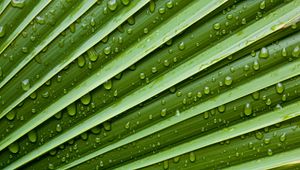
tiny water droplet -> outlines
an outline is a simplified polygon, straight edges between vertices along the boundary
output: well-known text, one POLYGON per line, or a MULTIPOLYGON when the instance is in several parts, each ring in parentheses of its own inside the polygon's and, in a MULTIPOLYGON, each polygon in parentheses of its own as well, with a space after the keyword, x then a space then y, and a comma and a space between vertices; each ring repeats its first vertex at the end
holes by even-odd
POLYGON ((205 86, 204 89, 204 94, 209 94, 210 92, 210 88, 207 86, 205 86))
POLYGON ((107 121, 103 123, 103 126, 106 131, 110 131, 111 129, 111 123, 107 121))
POLYGON ((61 132, 62 130, 62 128, 60 124, 57 124, 56 126, 56 130, 57 132, 61 132))

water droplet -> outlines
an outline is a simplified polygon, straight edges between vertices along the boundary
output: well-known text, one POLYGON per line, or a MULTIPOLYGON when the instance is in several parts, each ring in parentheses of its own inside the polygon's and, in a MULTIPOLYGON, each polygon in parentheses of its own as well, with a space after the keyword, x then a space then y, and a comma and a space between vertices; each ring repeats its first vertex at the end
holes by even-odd
POLYGON ((48 169, 52 169, 50 170, 54 169, 54 165, 51 163, 48 164, 48 169))
POLYGON ((213 26, 213 27, 215 30, 219 30, 221 27, 220 23, 215 23, 213 26))
POLYGON ((180 159, 180 157, 178 156, 173 158, 174 163, 178 163, 180 159))
POLYGON ((112 87, 112 82, 113 81, 110 80, 106 81, 103 85, 103 86, 106 90, 110 90, 112 87))
POLYGON ((253 64, 253 69, 257 71, 258 69, 259 71, 260 65, 256 59, 253 64))
POLYGON ((76 105, 77 104, 73 103, 68 106, 67 107, 67 112, 70 116, 74 116, 76 113, 76 105))
POLYGON ((292 54, 292 56, 295 57, 300 57, 300 47, 298 46, 297 46, 293 49, 292 54))
POLYGON ((124 5, 128 5, 130 2, 130 0, 121 0, 122 4, 124 5))
POLYGON ((204 89, 204 94, 209 94, 210 92, 210 88, 207 86, 205 86, 204 89))
POLYGON ((223 113, 224 112, 226 108, 225 105, 222 105, 218 107, 218 111, 221 113, 223 113))
POLYGON ((168 160, 165 160, 163 163, 163 169, 165 169, 165 170, 169 168, 169 165, 168 160))
POLYGON ((16 143, 12 143, 12 144, 8 146, 9 151, 12 153, 17 153, 19 150, 19 145, 16 143))
POLYGON ((271 99, 269 97, 266 101, 266 105, 270 106, 272 103, 271 99))
POLYGON ((78 65, 79 67, 83 67, 85 64, 85 58, 83 56, 79 56, 77 62, 78 60, 78 65))
POLYGON ((87 51, 88 52, 88 56, 91 62, 92 61, 96 61, 98 58, 98 56, 95 50, 95 49, 92 48, 87 51))
POLYGON ((81 104, 88 105, 91 101, 91 96, 88 92, 87 94, 80 98, 80 101, 83 103, 81 104))
POLYGON ((25 0, 11 0, 11 5, 14 7, 19 8, 23 8, 25 4, 25 0))
POLYGON ((225 85, 229 86, 230 85, 231 85, 233 80, 232 77, 228 76, 226 76, 224 81, 225 85))
POLYGON ((265 1, 262 1, 260 4, 260 8, 261 10, 265 9, 266 6, 265 1))
POLYGON ((248 116, 252 114, 252 107, 250 103, 246 103, 244 107, 244 113, 247 117, 248 116))
POLYGON ((106 131, 110 131, 111 129, 111 123, 107 121, 103 123, 103 126, 106 131))
POLYGON ((162 117, 166 116, 167 112, 167 109, 165 108, 163 109, 162 109, 160 114, 161 114, 162 117))
POLYGON ((260 52, 259 55, 260 58, 264 58, 265 59, 269 57, 269 52, 267 48, 263 47, 260 52))
POLYGON ((268 149, 267 153, 268 153, 269 156, 273 155, 272 149, 268 149))
POLYGON ((178 46, 178 49, 182 51, 183 50, 185 49, 185 43, 184 42, 180 42, 178 46))
POLYGON ((111 52, 111 48, 112 47, 108 46, 104 48, 104 54, 109 55, 111 52))
POLYGON ((6 30, 5 32, 5 27, 1 25, 0 26, 0 38, 5 36, 6 30))
POLYGON ((36 19, 37 23, 41 25, 45 24, 45 19, 43 17, 39 16, 37 16, 36 19))
POLYGON ((287 55, 287 53, 286 48, 283 48, 281 52, 282 57, 286 57, 287 55))
POLYGON ((158 11, 160 14, 164 14, 166 10, 165 7, 160 7, 158 11))
POLYGON ((155 11, 155 7, 156 5, 154 1, 155 0, 150 0, 149 7, 150 12, 153 13, 155 11))
POLYGON ((190 152, 189 157, 189 158, 191 162, 195 162, 196 158, 196 156, 194 152, 190 152))
POLYGON ((259 140, 263 139, 264 136, 262 132, 258 131, 255 133, 255 137, 259 140))
POLYGON ((141 78, 139 79, 143 79, 141 80, 145 79, 146 75, 145 77, 145 73, 141 72, 143 73, 140 73, 139 77, 141 78))
POLYGON ((61 132, 62 130, 62 128, 60 124, 57 124, 56 126, 56 130, 57 132, 61 132))
POLYGON ((22 88, 24 91, 28 91, 30 88, 31 87, 29 79, 24 79, 26 80, 23 80, 21 84, 22 88))
POLYGON ((98 126, 96 126, 92 128, 91 131, 93 134, 99 134, 101 132, 101 128, 98 126))
POLYGON ((129 129, 130 127, 130 122, 127 122, 125 125, 125 129, 129 129))
POLYGON ((151 70, 152 73, 156 73, 157 72, 157 68, 156 67, 152 67, 151 70))
POLYGON ((116 10, 116 9, 118 5, 116 0, 108 0, 107 5, 108 8, 112 11, 116 10))
POLYGON ((279 94, 283 93, 284 89, 284 87, 282 83, 277 83, 276 86, 276 92, 279 94))
POLYGON ((10 112, 6 114, 6 118, 9 120, 13 120, 15 117, 16 113, 14 111, 10 111, 10 112))
POLYGON ((286 140, 286 133, 283 133, 280 137, 280 141, 283 142, 286 140))
POLYGON ((169 0, 166 4, 166 7, 170 9, 173 7, 173 0, 169 0))
POLYGON ((252 93, 252 96, 254 100, 258 100, 260 96, 260 92, 259 91, 255 91, 257 92, 252 93))
POLYGON ((33 130, 29 132, 27 136, 28 136, 29 141, 33 143, 37 141, 37 135, 36 131, 33 130))

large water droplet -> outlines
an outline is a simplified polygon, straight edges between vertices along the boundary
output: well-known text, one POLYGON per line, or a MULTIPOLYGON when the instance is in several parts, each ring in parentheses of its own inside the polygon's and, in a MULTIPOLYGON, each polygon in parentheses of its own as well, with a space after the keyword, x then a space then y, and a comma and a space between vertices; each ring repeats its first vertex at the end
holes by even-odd
POLYGON ((26 80, 23 80, 21 84, 22 88, 24 91, 28 91, 30 88, 31 87, 29 79, 24 79, 26 80))
POLYGON ((196 156, 194 152, 190 152, 189 157, 189 158, 191 162, 195 162, 196 158, 196 156))
POLYGON ((116 10, 116 9, 118 5, 116 0, 108 0, 107 5, 108 8, 112 11, 116 10))
POLYGON ((9 120, 13 120, 15 117, 16 113, 14 111, 10 111, 10 112, 6 114, 6 118, 9 120))
POLYGON ((112 82, 113 81, 110 80, 106 81, 103 85, 103 86, 106 90, 110 90, 112 87, 112 82))
POLYGON ((264 58, 265 59, 269 57, 269 52, 267 48, 263 47, 260 52, 259 55, 260 58, 264 58))
POLYGON ((8 146, 9 151, 12 153, 17 153, 19 150, 19 145, 16 143, 12 143, 12 144, 8 146))
POLYGON ((276 92, 279 94, 283 93, 284 89, 284 87, 282 83, 277 83, 276 86, 276 92))
POLYGON ((250 103, 246 103, 244 107, 244 113, 247 117, 248 116, 252 114, 252 107, 250 103))
POLYGON ((25 0, 11 0, 11 5, 14 7, 19 8, 23 8, 25 4, 25 0))
POLYGON ((297 46, 293 49, 292 54, 292 56, 295 57, 300 57, 300 47, 298 46, 297 46))
POLYGON ((226 76, 224 82, 224 84, 228 86, 231 85, 233 80, 232 77, 228 76, 226 76))
POLYGON ((37 135, 36 131, 33 130, 29 132, 27 136, 28 136, 29 141, 34 143, 35 142, 37 141, 37 135))
POLYGON ((155 11, 155 7, 156 5, 154 1, 155 0, 150 0, 149 7, 150 12, 153 13, 155 11))
POLYGON ((5 27, 1 25, 0 26, 0 38, 5 36, 6 30, 5 32, 5 27))
POLYGON ((68 106, 67 107, 67 112, 70 116, 74 116, 76 113, 76 105, 77 104, 73 103, 68 106))
POLYGON ((87 94, 80 98, 80 101, 83 103, 81 104, 88 105, 91 101, 91 96, 88 92, 87 94))

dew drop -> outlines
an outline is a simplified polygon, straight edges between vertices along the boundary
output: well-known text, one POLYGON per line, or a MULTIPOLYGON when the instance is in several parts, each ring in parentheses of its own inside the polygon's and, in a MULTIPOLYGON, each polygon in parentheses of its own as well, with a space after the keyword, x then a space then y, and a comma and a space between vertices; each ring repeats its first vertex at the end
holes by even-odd
POLYGON ((277 83, 276 86, 276 91, 278 94, 282 94, 284 90, 284 87, 282 83, 277 83))
POLYGON ((209 94, 210 92, 210 88, 207 86, 205 86, 204 89, 204 94, 209 94))
POLYGON ((105 47, 103 51, 104 51, 104 54, 109 55, 111 52, 111 48, 112 47, 108 46, 106 47, 105 47))
POLYGON ((256 59, 253 64, 253 69, 257 71, 258 69, 259 71, 260 65, 256 59))
POLYGON ((14 7, 19 8, 23 8, 25 4, 25 0, 11 0, 11 5, 14 7))
POLYGON ((73 116, 76 114, 76 105, 77 104, 73 103, 68 106, 67 107, 67 111, 68 115, 73 116))
POLYGON ((267 48, 263 47, 260 52, 259 55, 260 58, 264 58, 265 59, 269 57, 269 52, 267 48))
POLYGON ((286 140, 286 133, 283 133, 280 137, 280 141, 283 142, 286 140))
POLYGON ((287 55, 287 53, 286 48, 283 48, 281 52, 282 57, 286 57, 287 55))
POLYGON ((162 109, 160 114, 161 114, 162 117, 166 116, 167 112, 167 109, 165 108, 163 109, 162 109))
POLYGON ((247 117, 248 116, 252 114, 252 107, 250 103, 246 103, 244 107, 244 113, 247 117))
POLYGON ((12 143, 12 144, 8 146, 8 148, 10 152, 16 154, 14 153, 18 153, 19 149, 19 145, 16 143, 12 143))
POLYGON ((143 79, 141 80, 145 79, 146 75, 145 77, 145 73, 141 72, 143 73, 140 73, 139 77, 141 78, 139 79, 143 79))
POLYGON ((5 36, 6 30, 5 32, 5 27, 1 25, 0 26, 0 38, 5 36))
POLYGON ((116 0, 108 0, 107 5, 108 9, 112 10, 110 11, 115 11, 118 5, 116 0))
POLYGON ((213 26, 213 27, 215 30, 219 30, 221 26, 220 23, 215 23, 213 26))
POLYGON ((218 111, 221 113, 223 113, 224 112, 226 108, 225 105, 222 105, 218 107, 218 111))
POLYGON ((225 85, 230 86, 231 85, 233 80, 232 81, 232 77, 228 76, 226 76, 224 82, 225 85))
POLYGON ((6 118, 9 120, 13 120, 15 117, 16 113, 14 111, 10 111, 10 112, 6 114, 6 118))
POLYGON ((33 143, 37 141, 37 135, 36 131, 33 130, 29 132, 27 136, 28 136, 29 141, 33 143))
POLYGON ((111 129, 111 123, 107 121, 103 123, 103 126, 106 131, 110 131, 111 129))
POLYGON ((165 169, 165 170, 169 168, 169 165, 168 160, 165 160, 163 163, 163 169, 165 169))
POLYGON ((28 91, 30 88, 31 87, 29 79, 24 79, 26 80, 23 80, 21 84, 22 88, 24 91, 28 91))
POLYGON ((260 8, 261 10, 265 9, 266 6, 265 1, 262 1, 260 4, 260 8))
POLYGON ((91 96, 88 92, 87 94, 80 98, 80 101, 83 103, 81 104, 88 105, 91 101, 91 96))
POLYGON ((79 67, 83 67, 85 64, 85 58, 83 56, 79 56, 77 62, 79 67))
POLYGON ((292 54, 292 56, 295 57, 300 57, 300 47, 298 46, 297 46, 293 49, 292 54))
POLYGON ((196 156, 194 152, 190 152, 189 157, 189 158, 191 162, 195 162, 196 158, 196 156))
POLYGON ((155 7, 156 5, 154 1, 155 0, 150 0, 149 7, 150 12, 153 13, 155 11, 155 7))
POLYGON ((173 0, 169 0, 166 4, 166 7, 170 9, 172 8, 174 3, 173 4, 173 0))
POLYGON ((106 81, 103 85, 103 86, 106 90, 110 90, 112 87, 112 82, 113 81, 110 80, 106 81))
POLYGON ((62 130, 62 128, 60 124, 57 124, 56 126, 56 130, 57 132, 61 132, 62 130))
POLYGON ((185 43, 184 42, 180 42, 178 46, 178 49, 182 51, 183 50, 185 49, 185 43))
POLYGON ((122 4, 126 6, 127 5, 130 3, 130 0, 121 0, 122 4))

